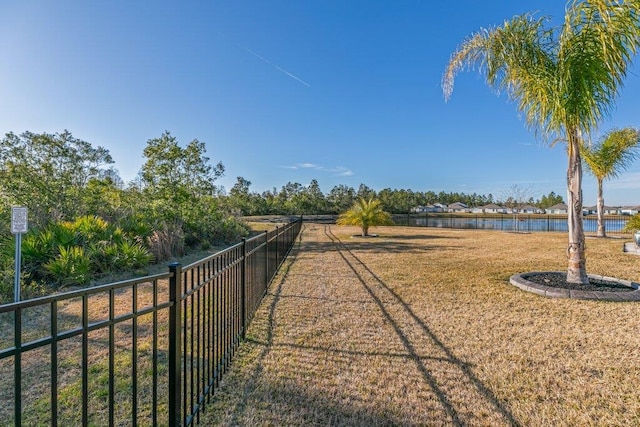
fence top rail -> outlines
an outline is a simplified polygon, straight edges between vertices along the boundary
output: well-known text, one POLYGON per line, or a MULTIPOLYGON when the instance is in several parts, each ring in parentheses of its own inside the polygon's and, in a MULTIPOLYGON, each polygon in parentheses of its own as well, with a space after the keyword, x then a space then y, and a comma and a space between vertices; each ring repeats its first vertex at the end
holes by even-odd
POLYGON ((168 272, 151 275, 107 284, 99 285, 71 291, 35 298, 27 300, 0 305, 0 314, 27 308, 75 298, 128 287, 143 283, 151 282, 157 280, 169 279, 173 274, 168 272))
POLYGON ((193 269, 211 260, 237 249, 246 243, 250 243, 258 239, 265 239, 269 242, 290 229, 292 227, 301 220, 297 220, 270 231, 266 231, 246 239, 246 241, 239 242, 233 245, 223 249, 204 258, 182 267, 182 271, 193 269))
POLYGON ((211 260, 219 257, 225 254, 233 251, 237 249, 242 246, 245 242, 240 242, 233 245, 223 249, 208 256, 204 258, 182 267, 182 271, 193 269, 200 265, 201 265, 211 260))

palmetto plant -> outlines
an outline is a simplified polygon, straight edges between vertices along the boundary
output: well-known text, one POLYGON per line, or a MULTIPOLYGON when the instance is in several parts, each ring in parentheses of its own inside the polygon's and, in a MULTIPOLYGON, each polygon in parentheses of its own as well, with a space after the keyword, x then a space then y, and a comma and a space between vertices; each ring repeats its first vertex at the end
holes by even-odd
MULTIPOLYGON (((126 234, 122 229, 111 224, 99 217, 91 216, 82 216, 73 221, 52 222, 45 227, 31 229, 25 236, 22 243, 23 269, 26 280, 42 283, 49 283, 57 286, 82 285, 98 275, 144 267, 153 261, 153 255, 142 243, 126 234)), ((4 241, 1 248, 5 257, 9 256, 4 241)))
POLYGON ((597 237, 606 237, 606 232, 603 218, 604 212, 603 180, 618 176, 639 155, 638 146, 640 142, 640 131, 633 128, 624 128, 626 129, 614 130, 606 133, 598 143, 592 145, 588 144, 583 145, 582 150, 582 155, 592 175, 596 178, 598 187, 597 202, 597 214, 598 218, 597 237))
POLYGON ((567 282, 587 284, 584 230, 582 220, 582 180, 581 149, 585 136, 591 133, 611 111, 633 58, 640 48, 640 0, 574 0, 568 3, 563 23, 558 27, 546 28, 547 19, 527 14, 515 17, 496 28, 481 30, 465 40, 453 54, 443 76, 443 91, 447 99, 452 94, 455 74, 466 67, 476 67, 485 75, 487 84, 498 92, 503 91, 516 103, 530 127, 550 141, 562 140, 566 145, 568 156, 567 182, 568 192, 568 259, 567 282))
POLYGON ((73 246, 69 247, 60 247, 58 255, 42 266, 49 273, 49 277, 57 286, 82 285, 87 284, 91 277, 91 272, 90 259, 85 253, 83 247, 73 246))
POLYGON ((338 225, 353 225, 361 227, 362 232, 362 236, 368 236, 369 228, 373 226, 386 225, 392 225, 393 223, 390 214, 382 210, 379 199, 365 199, 360 197, 349 210, 339 215, 337 222, 338 225))

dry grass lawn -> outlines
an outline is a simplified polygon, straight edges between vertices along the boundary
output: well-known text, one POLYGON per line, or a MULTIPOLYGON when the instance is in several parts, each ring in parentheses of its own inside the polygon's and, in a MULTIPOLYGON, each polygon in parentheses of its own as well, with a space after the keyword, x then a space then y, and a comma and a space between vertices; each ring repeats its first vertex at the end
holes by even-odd
MULTIPOLYGON (((373 230, 380 237, 361 239, 358 228, 306 224, 300 239, 252 323, 249 333, 222 385, 201 418, 201 425, 250 426, 389 426, 510 425, 533 426, 567 426, 640 425, 640 335, 640 304, 551 299, 522 291, 508 283, 508 277, 517 272, 566 269, 566 234, 545 233, 519 234, 490 231, 468 231, 425 228, 379 227, 373 230)), ((622 253, 623 239, 588 239, 588 272, 640 282, 640 258, 622 253)))

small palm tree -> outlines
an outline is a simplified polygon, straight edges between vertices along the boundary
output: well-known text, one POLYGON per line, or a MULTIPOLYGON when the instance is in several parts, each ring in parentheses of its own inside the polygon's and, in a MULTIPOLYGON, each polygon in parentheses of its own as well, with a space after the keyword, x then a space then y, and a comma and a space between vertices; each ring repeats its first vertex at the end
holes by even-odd
POLYGON ((382 209, 379 200, 371 198, 367 199, 360 197, 349 210, 339 215, 337 222, 338 225, 351 225, 360 226, 362 230, 362 237, 369 236, 368 231, 371 226, 390 225, 394 224, 390 214, 382 209))
POLYGON ((582 183, 581 148, 584 140, 612 110, 632 60, 640 49, 640 0, 568 0, 564 22, 560 27, 547 28, 548 18, 535 18, 529 14, 514 17, 499 27, 480 31, 467 38, 453 54, 443 77, 443 88, 446 99, 452 94, 455 75, 459 70, 475 67, 485 74, 487 84, 498 91, 505 91, 523 114, 528 125, 550 141, 561 140, 566 143, 568 156, 567 180, 568 198, 568 256, 567 281, 571 283, 587 284, 585 240, 582 218, 582 183))
POLYGON ((598 187, 597 200, 597 237, 606 237, 606 232, 603 218, 604 214, 603 180, 617 176, 634 160, 638 157, 638 145, 640 142, 640 131, 633 128, 626 128, 619 130, 613 130, 605 134, 601 140, 596 144, 592 145, 583 145, 582 150, 583 157, 591 172, 597 180, 598 187))

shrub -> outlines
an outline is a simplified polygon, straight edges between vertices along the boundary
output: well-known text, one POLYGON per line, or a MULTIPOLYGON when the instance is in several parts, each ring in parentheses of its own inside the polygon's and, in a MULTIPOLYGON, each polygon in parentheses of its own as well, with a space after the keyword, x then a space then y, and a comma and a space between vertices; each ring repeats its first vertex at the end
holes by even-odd
POLYGON ((54 284, 60 286, 79 285, 83 285, 88 283, 91 277, 91 260, 85 253, 83 247, 73 246, 69 248, 62 246, 59 249, 59 254, 52 260, 46 263, 43 267, 48 273, 54 284))
POLYGON ((82 241, 83 244, 87 244, 88 242, 92 242, 104 240, 109 240, 114 231, 104 219, 96 216, 87 216, 78 217, 73 223, 67 223, 69 229, 75 233, 78 239, 82 241))
POLYGON ((155 231, 146 239, 146 243, 151 253, 157 262, 168 260, 172 258, 184 255, 185 251, 184 233, 181 228, 175 225, 165 225, 160 229, 155 231))
POLYGON ((622 230, 625 232, 630 232, 632 233, 638 230, 640 230, 640 214, 636 214, 627 222, 624 229, 622 230))
POLYGON ((149 250, 139 243, 135 243, 128 241, 124 241, 117 245, 117 262, 116 264, 117 268, 126 269, 134 269, 144 267, 153 261, 153 256, 149 251, 149 250))

